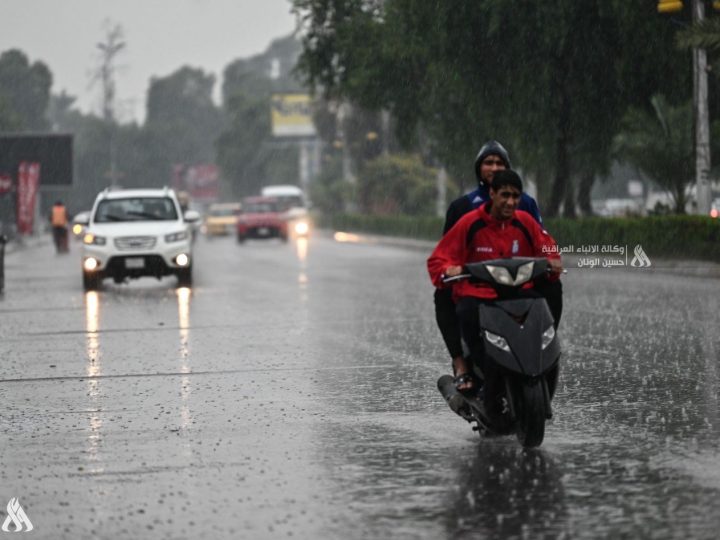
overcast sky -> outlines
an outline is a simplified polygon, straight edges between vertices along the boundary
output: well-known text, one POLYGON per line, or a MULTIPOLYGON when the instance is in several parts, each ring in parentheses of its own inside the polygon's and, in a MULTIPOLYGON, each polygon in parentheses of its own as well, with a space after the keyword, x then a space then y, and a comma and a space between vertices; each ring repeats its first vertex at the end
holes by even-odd
POLYGON ((97 43, 104 40, 108 23, 122 26, 126 47, 117 57, 119 70, 117 81, 118 117, 121 121, 142 120, 148 84, 151 76, 166 76, 185 64, 216 74, 216 88, 220 84, 223 68, 236 58, 245 58, 264 51, 272 40, 290 34, 295 26, 290 0, 1 0, 0 15, 5 23, 0 34, 0 52, 17 47, 29 56, 31 63, 39 60, 47 64, 54 77, 53 94, 63 90, 79 99, 77 103, 83 111, 100 111, 100 85, 90 86, 91 73, 98 64, 97 43))

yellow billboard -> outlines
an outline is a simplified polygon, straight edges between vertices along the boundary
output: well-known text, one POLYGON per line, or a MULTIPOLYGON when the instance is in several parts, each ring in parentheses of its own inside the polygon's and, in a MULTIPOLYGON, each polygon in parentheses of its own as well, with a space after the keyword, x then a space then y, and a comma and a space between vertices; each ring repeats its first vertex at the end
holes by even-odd
POLYGON ((309 95, 305 94, 274 94, 272 97, 272 132, 275 137, 313 137, 317 134, 312 119, 311 100, 309 95))

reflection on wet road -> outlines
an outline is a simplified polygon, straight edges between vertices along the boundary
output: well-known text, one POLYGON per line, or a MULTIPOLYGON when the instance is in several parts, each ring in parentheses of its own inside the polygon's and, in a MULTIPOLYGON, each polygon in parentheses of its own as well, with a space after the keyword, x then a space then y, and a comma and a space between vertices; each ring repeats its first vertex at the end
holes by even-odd
POLYGON ((6 293, 0 304, 0 396, 5 408, 0 423, 3 439, 0 508, 17 496, 41 538, 278 538, 715 538, 720 525, 716 502, 720 493, 720 441, 718 300, 720 280, 632 269, 576 270, 565 277, 565 314, 561 325, 564 364, 553 418, 541 449, 524 452, 511 437, 483 441, 446 407, 435 388, 435 379, 450 368, 434 320, 431 290, 423 268, 427 251, 366 244, 356 237, 316 237, 289 242, 248 242, 240 247, 231 238, 198 243, 194 288, 176 288, 173 277, 118 285, 108 282, 100 292, 82 293, 77 256, 55 257, 49 245, 17 252, 8 258, 6 293))

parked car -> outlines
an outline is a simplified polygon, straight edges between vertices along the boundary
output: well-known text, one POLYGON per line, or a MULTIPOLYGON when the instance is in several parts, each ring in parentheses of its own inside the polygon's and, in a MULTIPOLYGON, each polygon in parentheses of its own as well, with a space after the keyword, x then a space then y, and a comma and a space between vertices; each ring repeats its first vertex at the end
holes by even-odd
POLYGON ((258 196, 243 199, 241 213, 238 217, 236 231, 238 243, 242 243, 249 238, 259 239, 278 238, 285 242, 288 238, 288 222, 283 216, 283 210, 277 198, 258 196))
POLYGON ((176 275, 180 286, 189 286, 192 282, 193 259, 192 250, 192 224, 200 219, 197 211, 189 210, 183 214, 174 190, 166 189, 105 190, 97 196, 87 223, 82 245, 82 267, 83 285, 86 290, 97 289, 105 278, 111 277, 118 284, 129 278, 153 276, 159 279, 167 275, 176 275))
POLYGON ((207 236, 224 235, 232 234, 236 230, 237 218, 241 210, 241 203, 236 202, 230 203, 218 203, 210 205, 205 222, 204 231, 207 236))

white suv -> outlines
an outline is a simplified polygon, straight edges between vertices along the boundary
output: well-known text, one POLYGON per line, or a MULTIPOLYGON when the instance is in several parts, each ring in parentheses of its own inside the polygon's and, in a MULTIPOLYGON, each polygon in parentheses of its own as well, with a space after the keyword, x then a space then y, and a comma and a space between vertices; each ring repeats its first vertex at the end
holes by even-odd
POLYGON ((104 278, 111 277, 118 284, 128 278, 147 276, 162 277, 168 275, 177 275, 179 286, 190 286, 192 282, 192 224, 201 218, 197 212, 190 210, 183 215, 179 202, 173 190, 165 189, 137 189, 105 190, 98 195, 91 211, 83 238, 82 259, 83 283, 85 290, 97 289, 104 278))

